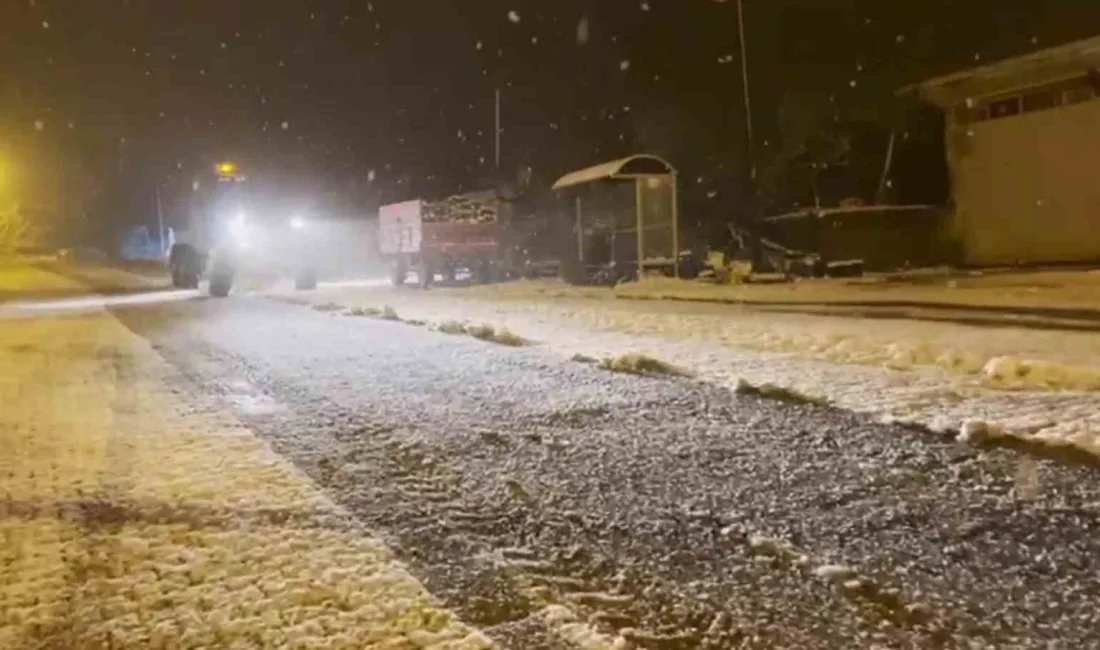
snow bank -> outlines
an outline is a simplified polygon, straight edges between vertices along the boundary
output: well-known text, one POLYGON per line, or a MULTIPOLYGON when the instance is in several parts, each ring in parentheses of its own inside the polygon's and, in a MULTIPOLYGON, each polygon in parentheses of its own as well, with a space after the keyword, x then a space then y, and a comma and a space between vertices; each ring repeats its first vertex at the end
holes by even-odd
POLYGON ((567 358, 599 359, 638 355, 671 361, 700 379, 730 388, 766 386, 804 401, 823 402, 891 422, 921 426, 943 432, 958 432, 967 421, 983 421, 1004 435, 1041 444, 1065 444, 1100 456, 1100 395, 1093 389, 1100 363, 1100 338, 1092 334, 970 327, 955 324, 848 319, 757 312, 723 306, 682 303, 556 299, 532 300, 512 296, 490 301, 457 297, 453 292, 359 291, 326 293, 317 300, 333 300, 345 305, 395 304, 404 316, 433 322, 474 320, 497 323, 567 358))

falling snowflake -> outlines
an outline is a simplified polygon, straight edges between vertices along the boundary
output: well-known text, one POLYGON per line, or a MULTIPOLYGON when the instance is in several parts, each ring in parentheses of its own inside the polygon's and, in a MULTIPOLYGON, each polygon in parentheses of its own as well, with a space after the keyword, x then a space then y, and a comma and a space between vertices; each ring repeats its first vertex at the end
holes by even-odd
POLYGON ((854 88, 857 87, 858 83, 856 79, 855 81, 854 79, 849 82, 850 87, 854 88))
POLYGON ((281 128, 284 130, 288 130, 290 125, 291 124, 287 121, 283 121, 281 124, 281 128))
POLYGON ((648 2, 644 0, 640 3, 640 8, 643 12, 647 12, 650 10, 650 6, 648 2))
POLYGON ((733 62, 734 58, 732 54, 728 54, 719 57, 717 61, 721 64, 728 64, 733 62))
POLYGON ((621 71, 626 71, 630 69, 631 64, 629 60, 621 60, 620 63, 619 67, 621 71))
POLYGON ((368 172, 367 177, 368 182, 373 182, 376 178, 376 173, 374 169, 370 169, 368 172))
POLYGON ((508 13, 508 17, 509 21, 515 24, 520 23, 521 19, 519 13, 513 10, 508 13))
POLYGON ((45 122, 40 119, 39 120, 35 120, 34 125, 35 130, 39 132, 43 131, 45 127, 45 122))
POLYGON ((483 45, 482 41, 477 41, 476 45, 476 49, 479 51, 481 51, 483 49, 483 45))
POLYGON ((906 38, 904 34, 898 34, 896 37, 896 42, 900 44, 905 42, 906 38))
POLYGON ((588 16, 582 16, 577 27, 576 40, 579 45, 584 45, 588 43, 590 34, 590 26, 588 16))
POLYGON ((42 24, 43 29, 49 29, 50 26, 48 21, 42 21, 41 26, 42 24))
POLYGON ((706 194, 708 199, 713 199, 717 197, 719 192, 715 191, 710 191, 706 194))

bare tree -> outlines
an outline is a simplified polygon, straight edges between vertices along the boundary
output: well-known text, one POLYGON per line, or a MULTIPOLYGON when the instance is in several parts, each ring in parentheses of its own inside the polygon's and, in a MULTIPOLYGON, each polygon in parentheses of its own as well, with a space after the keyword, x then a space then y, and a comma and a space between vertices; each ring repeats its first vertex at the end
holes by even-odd
POLYGON ((821 95, 788 93, 783 99, 778 112, 779 141, 762 150, 759 178, 760 191, 764 203, 774 209, 785 206, 788 201, 804 195, 807 189, 813 192, 815 204, 820 202, 817 184, 818 174, 831 167, 848 164, 852 151, 851 136, 840 119, 838 110, 828 97, 821 95))

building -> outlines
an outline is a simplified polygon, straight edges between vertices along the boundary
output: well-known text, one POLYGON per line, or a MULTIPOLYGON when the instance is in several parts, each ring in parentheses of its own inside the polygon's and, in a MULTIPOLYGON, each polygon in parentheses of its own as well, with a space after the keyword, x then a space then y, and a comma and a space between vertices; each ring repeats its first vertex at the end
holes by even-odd
POLYGON ((986 265, 1100 261, 1100 36, 924 82, 908 89, 943 109, 946 116, 946 146, 956 212, 950 226, 951 239, 957 244, 963 264, 986 265))

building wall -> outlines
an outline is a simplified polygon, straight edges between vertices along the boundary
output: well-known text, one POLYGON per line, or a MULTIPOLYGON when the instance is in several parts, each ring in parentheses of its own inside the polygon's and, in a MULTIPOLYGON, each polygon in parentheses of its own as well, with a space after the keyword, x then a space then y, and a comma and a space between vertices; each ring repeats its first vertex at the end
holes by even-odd
POLYGON ((947 147, 952 169, 953 191, 957 208, 953 231, 961 246, 964 262, 971 265, 1087 261, 1100 260, 1100 99, 983 121, 967 121, 957 113, 948 118, 947 147))

